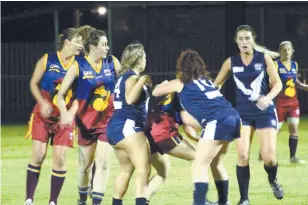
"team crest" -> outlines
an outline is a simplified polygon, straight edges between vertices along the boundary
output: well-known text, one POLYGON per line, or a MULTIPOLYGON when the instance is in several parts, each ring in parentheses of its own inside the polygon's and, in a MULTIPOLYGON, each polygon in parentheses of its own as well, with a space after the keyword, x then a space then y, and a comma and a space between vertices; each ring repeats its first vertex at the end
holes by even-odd
POLYGON ((256 70, 262 70, 262 64, 258 63, 254 64, 255 71, 256 70))
POLYGON ((111 74, 111 70, 110 69, 106 69, 105 68, 104 73, 106 76, 110 76, 111 74))

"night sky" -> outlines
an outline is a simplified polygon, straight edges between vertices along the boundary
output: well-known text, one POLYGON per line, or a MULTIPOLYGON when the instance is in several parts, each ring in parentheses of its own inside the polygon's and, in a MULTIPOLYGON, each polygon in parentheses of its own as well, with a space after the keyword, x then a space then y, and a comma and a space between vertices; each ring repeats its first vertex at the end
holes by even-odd
POLYGON ((95 8, 100 5, 108 4, 105 2, 1 2, 1 22, 2 34, 1 42, 22 42, 45 41, 54 41, 54 21, 52 13, 28 17, 13 19, 15 20, 3 20, 4 17, 21 14, 25 12, 31 12, 40 11, 51 8, 60 9, 59 14, 59 28, 60 32, 66 28, 75 26, 75 19, 74 12, 75 8, 81 8, 82 15, 80 24, 89 24, 95 27, 105 30, 107 29, 107 16, 99 16, 96 14, 91 12, 91 9, 95 8))

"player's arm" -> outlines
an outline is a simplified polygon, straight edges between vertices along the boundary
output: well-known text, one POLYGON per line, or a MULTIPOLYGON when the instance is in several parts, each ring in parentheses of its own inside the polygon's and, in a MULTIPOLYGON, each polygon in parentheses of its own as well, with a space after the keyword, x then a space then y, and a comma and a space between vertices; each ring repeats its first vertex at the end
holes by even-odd
POLYGON ((32 94, 36 100, 39 104, 42 104, 47 101, 42 95, 40 89, 39 84, 42 79, 46 69, 46 63, 45 63, 47 60, 47 55, 44 55, 44 56, 40 58, 36 64, 35 69, 32 75, 30 82, 30 89, 32 94))
POLYGON ((221 69, 218 74, 214 81, 214 84, 218 87, 220 88, 228 78, 230 76, 231 66, 231 59, 229 56, 229 58, 225 60, 221 68, 221 69))
POLYGON ((114 56, 112 56, 113 61, 114 63, 114 67, 117 75, 119 75, 119 74, 121 70, 121 65, 118 59, 114 56))
POLYGON ((154 88, 152 95, 155 97, 164 96, 171 93, 176 92, 178 93, 181 92, 184 86, 184 85, 179 79, 175 79, 170 81, 169 82, 165 81, 154 88))
MULTIPOLYGON (((308 91, 308 85, 305 84, 301 82, 298 78, 298 76, 296 78, 296 87, 302 90, 308 91)), ((296 62, 296 75, 298 75, 298 64, 296 62)))
POLYGON ((277 70, 274 63, 272 59, 269 55, 265 54, 264 56, 267 66, 267 73, 269 77, 270 82, 272 86, 270 92, 265 96, 267 97, 271 100, 272 100, 278 95, 282 88, 282 83, 277 71, 277 70))
POLYGON ((197 132, 190 126, 183 124, 182 126, 183 130, 188 138, 195 142, 199 142, 199 139, 197 135, 197 132))
POLYGON ((42 58, 40 58, 36 64, 35 69, 32 75, 30 82, 30 89, 32 94, 40 106, 40 114, 44 117, 49 117, 52 111, 52 105, 43 97, 41 92, 40 89, 39 84, 42 79, 46 69, 46 65, 48 56, 46 53, 42 58))
POLYGON ((139 98, 141 93, 143 89, 143 85, 147 84, 151 84, 151 78, 147 75, 142 76, 138 78, 138 77, 134 75, 128 78, 125 83, 125 96, 126 102, 130 105, 134 104, 139 98))
POLYGON ((74 81, 79 75, 79 67, 77 62, 75 61, 71 67, 68 70, 61 84, 61 86, 58 92, 58 107, 60 111, 61 115, 67 113, 67 111, 65 99, 66 94, 70 88, 74 81))

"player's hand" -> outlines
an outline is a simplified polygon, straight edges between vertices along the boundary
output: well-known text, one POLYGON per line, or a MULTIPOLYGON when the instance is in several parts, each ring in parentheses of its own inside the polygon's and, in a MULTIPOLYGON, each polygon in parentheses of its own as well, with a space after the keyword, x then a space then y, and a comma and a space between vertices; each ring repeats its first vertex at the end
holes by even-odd
POLYGON ((139 78, 143 80, 144 80, 145 84, 146 85, 150 87, 152 87, 153 83, 151 77, 148 75, 144 75, 139 78))
POLYGON ((74 116, 75 116, 70 110, 68 111, 64 112, 66 113, 61 113, 60 120, 60 125, 63 127, 71 126, 72 125, 74 121, 74 116))
POLYGON ((272 102, 272 101, 269 97, 265 96, 263 96, 259 98, 256 104, 259 109, 262 110, 266 110, 272 102))
POLYGON ((45 102, 44 100, 41 104, 40 102, 40 114, 45 118, 46 118, 50 117, 51 113, 52 113, 53 109, 51 105, 48 101, 45 100, 45 102))

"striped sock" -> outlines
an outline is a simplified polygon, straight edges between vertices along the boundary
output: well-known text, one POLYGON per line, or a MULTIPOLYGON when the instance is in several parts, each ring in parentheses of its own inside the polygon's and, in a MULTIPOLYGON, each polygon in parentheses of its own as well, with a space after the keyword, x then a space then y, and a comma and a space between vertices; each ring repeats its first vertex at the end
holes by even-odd
POLYGON ((104 194, 105 193, 93 192, 92 193, 92 201, 93 205, 97 205, 101 204, 104 194))
POLYGON ((78 187, 79 193, 79 201, 82 202, 86 202, 87 200, 88 193, 89 187, 83 188, 78 187))
POLYGON ((40 173, 41 167, 32 166, 31 164, 28 164, 27 171, 26 189, 26 200, 29 199, 33 200, 34 193, 37 186, 38 181, 40 173))
POLYGON ((65 179, 66 171, 58 171, 53 169, 52 171, 51 182, 50 198, 49 203, 51 202, 55 202, 53 203, 57 204, 57 200, 63 185, 65 179))

